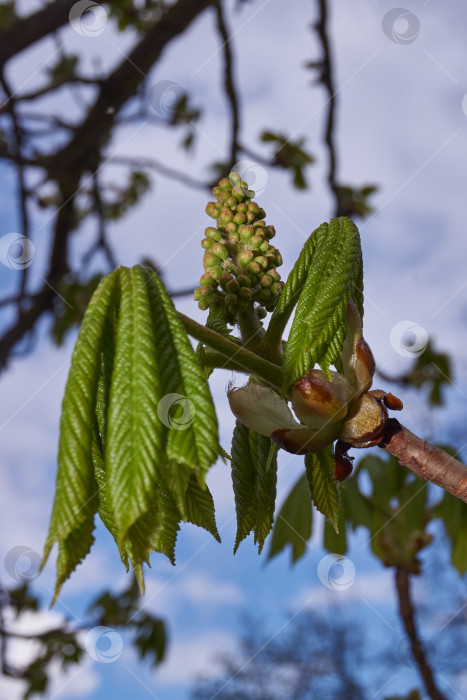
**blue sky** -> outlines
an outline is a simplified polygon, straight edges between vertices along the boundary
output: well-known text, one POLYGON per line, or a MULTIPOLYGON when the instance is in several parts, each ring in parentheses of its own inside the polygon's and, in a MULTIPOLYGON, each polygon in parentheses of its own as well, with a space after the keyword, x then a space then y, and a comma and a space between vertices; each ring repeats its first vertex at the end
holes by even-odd
MULTIPOLYGON (((365 333, 380 366, 390 375, 410 366, 390 332, 404 320, 424 328, 439 350, 451 352, 455 363, 454 385, 445 392, 447 407, 432 412, 424 406, 417 392, 405 392, 403 422, 416 433, 439 440, 444 438, 467 401, 466 363, 465 166, 467 139, 467 93, 465 32, 467 8, 463 3, 414 0, 403 5, 419 19, 419 35, 407 46, 390 40, 382 28, 383 17, 396 5, 385 0, 356 0, 351 3, 331 2, 331 35, 338 93, 339 180, 355 185, 378 183, 375 214, 361 224, 365 272, 365 333)), ((324 588, 316 570, 325 553, 319 546, 321 525, 318 516, 308 554, 292 569, 286 554, 267 565, 247 540, 236 555, 232 556, 235 528, 233 496, 227 467, 219 462, 207 478, 214 496, 222 545, 192 526, 184 526, 178 541, 176 567, 154 555, 144 605, 167 620, 171 643, 166 663, 155 673, 137 661, 125 636, 122 654, 113 664, 99 664, 89 657, 80 669, 65 675, 57 671, 49 698, 157 697, 161 700, 186 700, 189 683, 200 673, 215 673, 212 657, 221 649, 235 649, 239 615, 246 610, 283 625, 282 613, 296 614, 308 599, 314 605, 352 604, 373 635, 386 634, 397 645, 403 636, 396 619, 391 574, 372 558, 364 532, 357 532, 348 556, 356 570, 353 584, 341 593, 324 588)), ((284 6, 279 0, 256 0, 241 7, 229 3, 229 18, 243 113, 242 141, 268 154, 256 140, 263 127, 303 137, 318 162, 307 172, 312 188, 300 194, 290 187, 289 175, 250 164, 250 172, 262 189, 258 199, 278 232, 276 240, 286 263, 280 271, 285 278, 308 234, 330 215, 331 201, 325 187, 326 155, 320 143, 326 104, 322 89, 311 89, 312 74, 303 65, 320 54, 316 39, 310 30, 315 4, 302 0, 284 6)), ((59 413, 74 337, 59 350, 48 341, 48 321, 41 322, 33 354, 13 360, 2 378, 0 504, 3 537, 0 564, 11 548, 25 545, 40 553, 45 538, 54 490, 59 413)), ((220 51, 211 13, 206 13, 173 45, 147 79, 150 86, 170 79, 192 94, 194 103, 205 107, 193 156, 185 157, 178 148, 180 135, 165 134, 160 127, 141 124, 121 129, 110 146, 110 154, 151 156, 206 179, 206 163, 226 157, 228 120, 221 90, 220 51)), ((204 212, 207 196, 156 176, 154 188, 139 207, 109 229, 119 264, 132 265, 148 254, 163 266, 166 283, 174 289, 196 283, 203 270, 200 238, 209 221, 204 212)), ((117 590, 125 585, 125 575, 109 534, 98 526, 97 541, 90 555, 72 576, 52 613, 35 624, 48 625, 65 613, 80 620, 91 599, 103 588, 117 590)), ((59 33, 69 51, 79 51, 88 70, 95 53, 106 67, 117 63, 132 44, 131 36, 123 41, 109 21, 98 36, 85 38, 67 26, 59 33)), ((9 79, 20 92, 41 83, 41 69, 53 62, 56 46, 46 42, 14 59, 9 79)), ((33 240, 36 252, 30 273, 37 282, 44 273, 49 243, 50 215, 35 211, 33 240)), ((0 196, 1 236, 16 230, 15 184, 11 170, 3 169, 0 196)), ((222 444, 228 449, 234 420, 228 408, 224 390, 233 373, 220 371, 211 384, 220 420, 222 444)), ((302 461, 283 454, 280 459, 278 504, 299 475, 302 461)), ((413 687, 418 680, 404 667, 375 698, 413 687)), ((44 108, 79 116, 79 107, 69 94, 44 101, 44 108)), ((54 582, 54 558, 33 585, 46 602, 54 582)), ((12 292, 19 273, 0 264, 2 292, 12 292)), ((73 241, 74 256, 79 256, 94 233, 91 224, 73 241)), ((201 321, 206 317, 191 299, 182 299, 176 307, 201 321)), ((0 680, 0 690, 14 700, 19 696, 19 683, 0 680)), ((466 692, 466 678, 458 679, 458 693, 466 692)), ((111 175, 120 182, 123 170, 115 166, 111 175)), ((22 645, 14 652, 24 659, 28 652, 22 645)), ((26 12, 38 5, 30 1, 21 3, 26 12)), ((8 584, 8 573, 2 570, 0 576, 8 584)))

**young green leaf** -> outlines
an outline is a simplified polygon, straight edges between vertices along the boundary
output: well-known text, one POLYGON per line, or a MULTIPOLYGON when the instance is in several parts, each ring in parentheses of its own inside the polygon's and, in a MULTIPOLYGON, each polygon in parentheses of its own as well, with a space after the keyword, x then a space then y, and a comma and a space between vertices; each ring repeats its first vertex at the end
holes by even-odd
POLYGON ((186 512, 188 522, 192 523, 207 530, 220 542, 220 537, 217 528, 215 520, 214 503, 210 492, 207 486, 201 487, 192 473, 185 496, 186 500, 186 512))
POLYGON ((117 300, 118 273, 112 273, 101 282, 94 294, 86 312, 74 351, 62 406, 58 460, 57 487, 47 541, 45 545, 43 563, 44 565, 54 543, 59 542, 59 556, 57 568, 56 598, 62 584, 87 553, 92 543, 93 519, 98 507, 97 488, 94 472, 92 449, 96 428, 96 398, 101 367, 101 360, 104 330, 107 315, 117 300))
POLYGON ((276 492, 277 468, 277 453, 270 459, 271 440, 250 430, 237 420, 232 443, 232 475, 237 517, 237 532, 234 550, 236 552, 240 543, 250 532, 254 531, 254 539, 260 554, 266 538, 272 527, 274 512, 276 492))
POLYGON ((317 509, 329 520, 336 532, 338 532, 339 500, 338 484, 333 477, 333 461, 332 448, 328 447, 318 452, 307 454, 305 458, 306 476, 313 501, 317 509))
MULTIPOLYGON (((298 297, 297 308, 283 357, 284 391, 297 379, 308 371, 314 364, 319 363, 324 372, 328 373, 330 364, 338 362, 346 331, 346 313, 348 300, 353 297, 362 316, 362 290, 356 288, 362 284, 362 262, 359 232, 354 223, 343 216, 319 227, 306 245, 290 277, 290 286, 287 291, 288 280, 284 289, 286 293, 283 304, 279 300, 277 324, 279 328, 287 319, 298 297)), ((278 332, 274 324, 272 333, 278 332)))
POLYGON ((308 541, 312 532, 312 504, 306 476, 304 473, 292 488, 280 509, 276 519, 272 533, 268 555, 268 559, 272 558, 290 544, 292 564, 302 557, 306 550, 308 541))
POLYGON ((196 471, 201 484, 207 471, 217 458, 218 452, 218 440, 217 417, 207 381, 198 362, 183 325, 165 289, 156 274, 149 270, 143 270, 149 298, 154 337, 153 352, 156 356, 160 373, 163 400, 158 406, 158 415, 160 420, 170 427, 166 446, 167 456, 176 463, 185 464, 196 471))

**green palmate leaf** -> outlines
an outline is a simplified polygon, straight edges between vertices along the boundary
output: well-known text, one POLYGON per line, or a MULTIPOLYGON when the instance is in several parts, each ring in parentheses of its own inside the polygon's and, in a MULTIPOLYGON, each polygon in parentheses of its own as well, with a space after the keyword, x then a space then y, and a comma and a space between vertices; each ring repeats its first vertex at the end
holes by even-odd
POLYGON ((305 458, 306 476, 311 494, 312 499, 317 509, 327 518, 334 528, 338 533, 339 500, 338 484, 333 477, 332 471, 334 464, 332 447, 328 447, 318 452, 307 454, 305 458))
POLYGON ((312 505, 306 476, 304 473, 292 488, 280 509, 273 528, 268 555, 269 560, 290 544, 292 564, 302 557, 306 550, 308 541, 312 532, 312 505))
POLYGON ((105 458, 109 496, 117 528, 119 547, 124 546, 126 534, 131 526, 148 511, 155 498, 155 486, 166 458, 164 446, 168 429, 158 420, 157 407, 163 395, 157 358, 154 352, 154 335, 145 278, 141 267, 132 269, 120 268, 121 297, 116 342, 115 355, 109 399, 107 437, 105 447, 105 458))
POLYGON ((348 219, 341 217, 320 226, 308 240, 286 283, 265 339, 266 344, 273 342, 284 328, 296 303, 297 308, 283 358, 284 392, 299 377, 306 373, 314 364, 319 363, 324 372, 328 372, 330 364, 338 363, 346 331, 346 310, 349 299, 353 298, 362 316, 362 258, 359 232, 354 223, 348 219))
POLYGON ((168 457, 178 463, 185 464, 195 470, 202 485, 207 471, 216 459, 218 454, 218 434, 216 414, 208 384, 172 302, 156 274, 148 270, 143 270, 148 291, 155 343, 153 350, 157 355, 163 393, 163 400, 158 407, 158 420, 170 427, 166 448, 168 457))
POLYGON ((240 543, 250 532, 254 532, 254 539, 260 553, 266 538, 272 527, 275 503, 277 472, 277 453, 271 458, 270 454, 271 440, 250 430, 237 420, 232 443, 232 476, 237 518, 237 532, 234 550, 236 552, 240 543))
POLYGON ((192 523, 207 530, 220 542, 220 537, 217 528, 215 520, 214 504, 211 493, 207 487, 202 488, 192 473, 185 496, 186 500, 186 508, 187 520, 192 523))
POLYGON ((92 299, 85 315, 74 351, 62 406, 58 461, 57 487, 49 531, 44 553, 44 564, 54 543, 59 542, 59 556, 57 564, 56 597, 62 584, 88 551, 92 543, 93 518, 98 506, 97 489, 92 454, 92 446, 95 438, 96 426, 95 406, 99 380, 105 323, 109 311, 116 302, 118 291, 118 273, 113 273, 101 282, 92 299))

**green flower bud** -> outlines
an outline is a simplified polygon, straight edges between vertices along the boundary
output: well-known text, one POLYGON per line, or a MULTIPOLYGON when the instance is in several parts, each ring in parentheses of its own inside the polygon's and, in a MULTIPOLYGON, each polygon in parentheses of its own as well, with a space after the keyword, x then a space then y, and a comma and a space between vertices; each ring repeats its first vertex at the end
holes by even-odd
POLYGON ((201 286, 210 285, 215 287, 216 286, 216 282, 210 273, 205 273, 201 276, 200 280, 200 284, 201 286))
POLYGON ((202 238, 201 244, 202 248, 207 250, 210 249, 213 244, 213 241, 208 239, 209 238, 204 238, 203 240, 202 238))
POLYGON ((238 302, 238 298, 236 294, 227 294, 225 297, 225 302, 228 306, 232 306, 237 304, 238 302))
POLYGON ((264 319, 267 315, 266 309, 261 306, 257 306, 259 307, 256 307, 256 311, 257 315, 260 320, 264 319))
POLYGON ((274 226, 270 225, 265 227, 265 234, 268 239, 271 240, 275 235, 276 234, 274 226))
POLYGON ((279 282, 280 280, 280 274, 275 269, 271 269, 273 270, 268 271, 268 276, 270 276, 274 281, 279 282))
POLYGON ((239 242, 240 238, 238 232, 233 232, 229 235, 229 239, 230 243, 235 244, 239 242))
POLYGON ((208 286, 202 286, 200 289, 201 298, 202 297, 208 297, 213 291, 212 287, 210 285, 208 286))
POLYGON ((255 277, 261 272, 261 268, 255 260, 254 262, 250 262, 247 267, 249 273, 250 273, 255 277))
POLYGON ((238 263, 242 266, 246 266, 250 264, 253 259, 254 255, 252 251, 250 250, 243 250, 238 254, 237 259, 238 263))
POLYGON ((276 250, 275 262, 276 266, 280 266, 283 264, 283 260, 281 254, 276 250))
MULTIPOLYGON (((246 213, 248 210, 248 205, 245 203, 239 203, 237 207, 237 212, 242 213, 246 213)), ((246 221, 246 217, 245 215, 245 219, 246 221)))
POLYGON ((248 212, 246 213, 247 221, 250 223, 254 221, 255 220, 255 216, 252 212, 248 212))
POLYGON ((235 294, 239 292, 240 286, 237 280, 235 279, 231 279, 226 285, 226 291, 229 293, 235 294))
POLYGON ((219 188, 220 186, 221 190, 228 191, 230 192, 232 186, 230 180, 227 178, 222 178, 219 183, 219 188))
POLYGON ((263 241, 263 237, 260 235, 254 234, 250 239, 248 243, 253 248, 259 248, 259 247, 263 241))
POLYGON ((251 286, 251 282, 248 276, 243 274, 242 274, 237 277, 238 284, 242 287, 249 287, 251 286))
POLYGON ((219 308, 224 303, 224 299, 222 297, 215 293, 211 293, 207 298, 208 303, 210 308, 215 309, 215 308, 219 308))
POLYGON ((282 291, 282 283, 278 282, 274 282, 271 286, 270 288, 273 295, 276 296, 280 295, 282 291))
POLYGON ((207 227, 205 230, 205 236, 209 239, 213 241, 218 241, 218 242, 223 240, 221 234, 216 228, 212 227, 207 227))
POLYGON ((235 199, 236 201, 241 202, 242 202, 244 198, 244 194, 241 188, 235 185, 232 189, 232 195, 235 199))
POLYGON ((245 287, 241 287, 238 292, 238 296, 240 300, 246 300, 246 301, 250 300, 253 295, 253 291, 251 288, 245 287))
POLYGON ((264 228, 265 226, 265 222, 264 220, 254 221, 253 226, 256 228, 264 228))
POLYGON ((202 297, 200 288, 196 288, 193 295, 195 301, 199 301, 202 297))
POLYGON ((256 293, 255 297, 257 301, 264 303, 264 302, 268 302, 271 298, 271 293, 270 289, 262 288, 256 293))
POLYGON ((224 261, 228 256, 228 251, 226 247, 220 243, 217 242, 212 245, 211 249, 211 253, 220 258, 224 261))
POLYGON ((263 269, 265 269, 268 267, 268 263, 267 259, 263 256, 258 256, 255 258, 255 262, 263 269))
POLYGON ((230 209, 226 207, 224 207, 221 212, 219 218, 220 221, 225 225, 231 222, 233 218, 233 215, 230 209))
POLYGON ((264 209, 260 207, 256 218, 261 219, 265 219, 266 215, 266 213, 264 209))
POLYGON ((237 227, 235 223, 231 222, 225 226, 225 229, 229 234, 237 232, 237 227))
POLYGON ((212 270, 210 269, 213 267, 219 265, 219 258, 215 255, 210 252, 206 252, 203 257, 203 261, 204 267, 207 272, 212 270))
POLYGON ((260 279, 259 283, 262 288, 270 288, 273 283, 273 279, 268 275, 263 275, 260 279))
POLYGON ((252 237, 254 233, 254 229, 253 226, 247 225, 239 225, 237 230, 240 236, 240 239, 244 242, 248 242, 251 237, 252 237))
POLYGON ((234 196, 230 196, 226 201, 226 203, 229 207, 231 210, 236 211, 237 207, 237 201, 234 196))
POLYGON ((223 273, 223 268, 220 266, 214 266, 209 269, 210 274, 217 282, 223 273))
POLYGON ((219 201, 223 203, 226 203, 230 196, 230 193, 224 190, 225 191, 222 191, 218 198, 219 201))
POLYGON ((257 216, 258 212, 259 214, 260 208, 256 201, 250 201, 248 204, 248 211, 252 213, 256 216, 257 216))
POLYGON ((268 252, 270 247, 269 244, 267 240, 265 242, 263 239, 263 241, 259 247, 259 250, 266 253, 267 252, 268 252))
POLYGON ((198 308, 204 311, 208 309, 209 308, 209 304, 207 300, 203 298, 198 301, 198 308))
POLYGON ((243 224, 246 220, 246 216, 245 214, 241 212, 237 212, 234 217, 233 220, 234 223, 238 225, 243 224))
POLYGON ((241 181, 241 177, 239 173, 232 171, 229 175, 229 179, 232 185, 237 186, 238 186, 241 181))
POLYGON ((220 207, 218 203, 214 202, 208 202, 208 203, 205 210, 208 215, 209 216, 215 219, 217 219, 220 213, 220 207))
POLYGON ((227 290, 227 284, 232 281, 233 281, 233 278, 231 274, 227 272, 224 272, 221 276, 219 280, 219 283, 222 289, 225 291, 227 290))

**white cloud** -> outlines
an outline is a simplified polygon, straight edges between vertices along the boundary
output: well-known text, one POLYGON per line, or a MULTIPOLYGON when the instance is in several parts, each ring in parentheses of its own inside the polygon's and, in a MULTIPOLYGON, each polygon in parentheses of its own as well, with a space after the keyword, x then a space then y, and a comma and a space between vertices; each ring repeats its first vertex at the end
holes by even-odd
POLYGON ((372 605, 393 606, 395 601, 393 578, 392 573, 388 570, 384 570, 373 573, 360 574, 356 568, 354 581, 347 588, 338 589, 340 579, 336 578, 336 589, 331 589, 322 584, 304 587, 295 598, 294 606, 299 608, 303 606, 315 609, 354 602, 370 603, 372 605))

